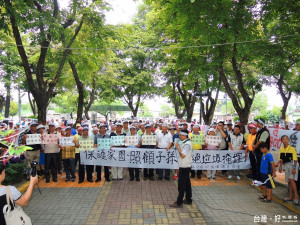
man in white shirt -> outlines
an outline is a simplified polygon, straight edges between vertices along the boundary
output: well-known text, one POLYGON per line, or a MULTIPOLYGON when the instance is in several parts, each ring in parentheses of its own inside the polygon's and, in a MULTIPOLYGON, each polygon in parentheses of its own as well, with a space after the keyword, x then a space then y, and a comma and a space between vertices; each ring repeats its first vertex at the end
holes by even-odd
MULTIPOLYGON (((157 133, 157 142, 156 147, 160 149, 165 149, 168 151, 172 145, 172 136, 170 132, 169 133, 167 124, 163 124, 162 127, 162 131, 159 133, 157 133)), ((162 180, 163 178, 163 169, 157 169, 158 179, 158 180, 162 180)), ((170 180, 170 169, 165 169, 165 174, 164 178, 167 180, 170 180)))

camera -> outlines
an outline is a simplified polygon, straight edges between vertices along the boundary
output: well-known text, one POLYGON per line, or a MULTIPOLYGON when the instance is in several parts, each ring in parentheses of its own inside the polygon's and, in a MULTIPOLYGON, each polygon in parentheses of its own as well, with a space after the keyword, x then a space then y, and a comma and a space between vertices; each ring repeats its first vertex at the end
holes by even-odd
POLYGON ((34 177, 37 175, 37 168, 38 162, 34 160, 34 161, 31 162, 31 176, 34 177))

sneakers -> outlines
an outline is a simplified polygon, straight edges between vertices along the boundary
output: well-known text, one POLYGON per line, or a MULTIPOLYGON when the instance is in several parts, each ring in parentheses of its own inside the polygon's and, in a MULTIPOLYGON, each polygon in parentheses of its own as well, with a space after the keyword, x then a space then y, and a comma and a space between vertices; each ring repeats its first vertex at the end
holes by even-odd
POLYGON ((192 205, 192 201, 188 201, 185 199, 184 198, 183 203, 188 205, 192 205))
POLYGON ((230 175, 229 174, 228 179, 232 179, 232 175, 230 175))
POLYGON ((177 180, 178 179, 178 175, 176 173, 173 179, 173 180, 177 180))
POLYGON ((241 180, 240 176, 235 177, 238 179, 236 180, 241 180))

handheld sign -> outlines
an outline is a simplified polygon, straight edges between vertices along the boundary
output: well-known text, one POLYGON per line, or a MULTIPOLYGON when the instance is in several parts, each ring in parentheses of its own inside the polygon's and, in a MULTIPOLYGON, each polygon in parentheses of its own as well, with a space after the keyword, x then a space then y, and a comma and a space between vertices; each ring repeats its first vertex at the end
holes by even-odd
POLYGON ((110 149, 111 145, 111 138, 98 138, 97 141, 98 145, 98 149, 110 149))
POLYGON ((142 138, 143 141, 142 142, 143 145, 156 145, 156 136, 154 135, 143 135, 142 138))
POLYGON ((43 137, 42 144, 58 144, 58 140, 59 136, 58 134, 43 134, 43 137))
POLYGON ((204 145, 205 136, 203 135, 193 135, 192 138, 192 143, 195 144, 204 145))
POLYGON ((206 135, 206 142, 210 145, 214 145, 216 146, 220 144, 221 140, 220 136, 212 136, 208 135, 207 137, 206 135))
POLYGON ((40 144, 42 143, 41 138, 41 134, 27 134, 26 143, 26 145, 31 145, 40 144))
POLYGON ((112 146, 118 146, 122 145, 123 146, 124 144, 125 136, 121 135, 123 136, 112 136, 111 138, 112 146))
POLYGON ((134 146, 138 145, 138 143, 139 137, 137 136, 125 136, 125 146, 134 146))
POLYGON ((60 140, 60 144, 62 147, 71 146, 75 146, 75 145, 74 141, 73 143, 74 137, 61 137, 60 140))
POLYGON ((93 151, 94 149, 94 140, 79 140, 79 146, 80 144, 79 151, 93 151))

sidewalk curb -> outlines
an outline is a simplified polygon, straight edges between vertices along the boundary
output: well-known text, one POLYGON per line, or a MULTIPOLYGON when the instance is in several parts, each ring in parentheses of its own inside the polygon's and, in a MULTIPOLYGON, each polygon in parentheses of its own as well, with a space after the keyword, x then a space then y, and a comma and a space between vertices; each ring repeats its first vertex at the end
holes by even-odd
MULTIPOLYGON (((292 205, 283 201, 283 200, 279 198, 273 194, 272 195, 272 200, 273 200, 281 205, 285 207, 291 211, 299 215, 300 215, 300 210, 296 208, 292 205)), ((262 189, 259 187, 252 185, 252 181, 248 181, 250 180, 244 176, 243 175, 243 179, 251 186, 257 190, 261 192, 262 192, 262 189)))
MULTIPOLYGON (((30 181, 27 181, 27 182, 23 184, 17 188, 19 192, 20 191, 22 193, 26 191, 27 190, 30 183, 30 181)), ((44 178, 44 175, 43 175, 39 177, 39 181, 40 180, 44 178)))

